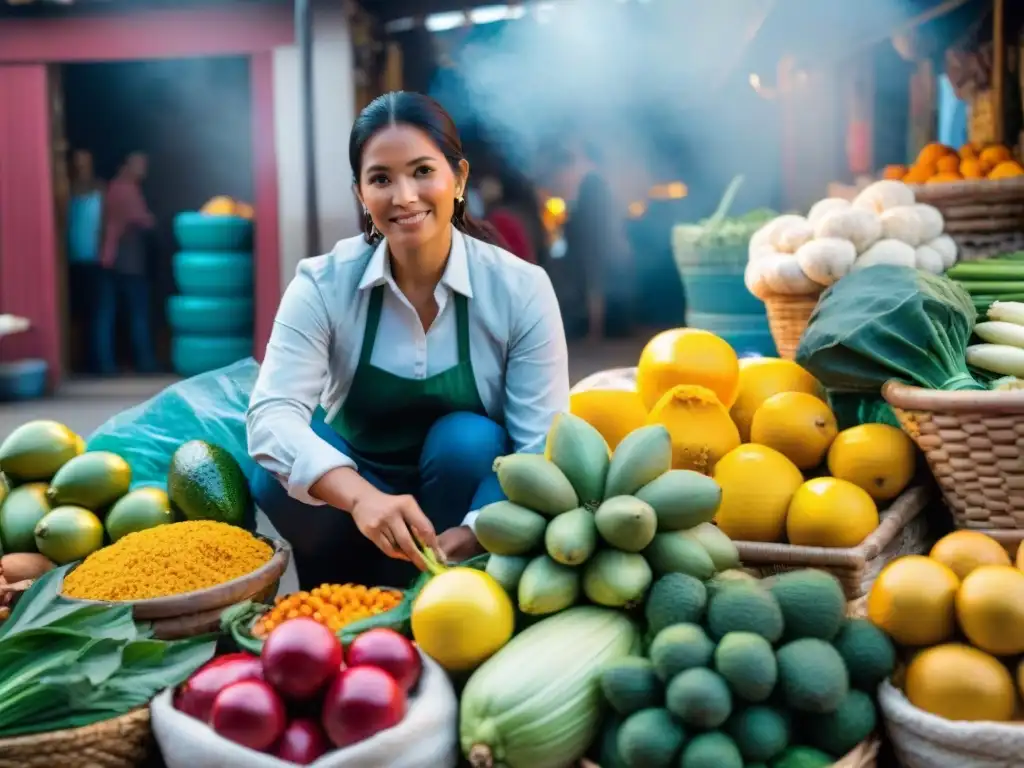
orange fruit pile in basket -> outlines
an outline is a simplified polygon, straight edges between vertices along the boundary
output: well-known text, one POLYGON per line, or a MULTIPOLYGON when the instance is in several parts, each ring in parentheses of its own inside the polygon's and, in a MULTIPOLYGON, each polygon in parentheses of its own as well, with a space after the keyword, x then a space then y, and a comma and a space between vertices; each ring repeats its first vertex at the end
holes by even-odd
POLYGON ((887 166, 883 173, 884 178, 902 181, 909 184, 937 184, 968 180, 990 179, 995 180, 1024 176, 1024 167, 1014 156, 1011 150, 1003 145, 992 145, 984 147, 976 147, 970 144, 965 145, 958 150, 939 143, 930 143, 923 148, 912 166, 896 165, 887 166))
POLYGON ((928 556, 912 555, 894 560, 881 571, 867 597, 867 617, 905 650, 907 663, 903 684, 904 693, 913 706, 949 720, 1009 722, 1017 719, 1024 700, 1024 663, 1024 547, 1019 551, 1016 564, 1001 544, 980 531, 958 530, 937 541, 928 556))

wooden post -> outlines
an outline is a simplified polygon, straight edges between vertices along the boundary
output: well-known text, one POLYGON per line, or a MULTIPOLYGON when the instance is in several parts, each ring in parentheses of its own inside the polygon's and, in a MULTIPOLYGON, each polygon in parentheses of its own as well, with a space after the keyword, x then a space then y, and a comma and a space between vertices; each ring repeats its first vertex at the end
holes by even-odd
POLYGON ((993 80, 994 134, 995 144, 1005 144, 1005 85, 1006 63, 1005 14, 1005 0, 994 0, 993 9, 993 80))

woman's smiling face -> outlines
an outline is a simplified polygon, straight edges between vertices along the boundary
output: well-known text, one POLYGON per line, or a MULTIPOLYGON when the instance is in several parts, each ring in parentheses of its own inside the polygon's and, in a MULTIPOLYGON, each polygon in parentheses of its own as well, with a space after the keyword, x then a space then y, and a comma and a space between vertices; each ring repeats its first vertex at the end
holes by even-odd
POLYGON ((377 133, 367 142, 363 155, 358 187, 360 200, 368 211, 377 230, 392 244, 414 248, 432 240, 451 224, 456 198, 462 196, 468 168, 466 161, 461 161, 458 173, 453 170, 440 150, 422 130, 406 125, 388 125, 377 133))

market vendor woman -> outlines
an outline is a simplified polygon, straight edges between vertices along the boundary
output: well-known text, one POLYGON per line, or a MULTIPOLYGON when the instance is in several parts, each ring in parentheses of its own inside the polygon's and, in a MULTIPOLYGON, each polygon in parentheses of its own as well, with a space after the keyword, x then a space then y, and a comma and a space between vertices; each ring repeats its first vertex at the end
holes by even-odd
POLYGON ((492 469, 494 458, 512 452, 540 452, 554 415, 568 409, 567 347, 558 305, 547 273, 491 243, 488 231, 467 216, 464 196, 469 170, 454 122, 437 102, 420 94, 400 92, 380 96, 362 111, 352 127, 349 149, 356 193, 363 208, 363 236, 340 241, 329 254, 302 261, 281 302, 248 412, 249 452, 263 469, 252 483, 255 501, 292 548, 302 587, 348 582, 404 586, 423 563, 415 538, 455 561, 479 551, 471 525, 476 509, 504 497, 492 469))

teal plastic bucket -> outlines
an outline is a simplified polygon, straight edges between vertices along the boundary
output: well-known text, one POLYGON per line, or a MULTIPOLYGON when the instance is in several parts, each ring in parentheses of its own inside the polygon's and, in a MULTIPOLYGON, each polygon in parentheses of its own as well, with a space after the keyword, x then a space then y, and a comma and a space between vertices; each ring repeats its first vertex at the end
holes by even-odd
POLYGON ((185 295, 170 296, 167 305, 167 321, 174 334, 191 334, 217 336, 235 336, 252 334, 254 322, 254 301, 250 298, 218 297, 185 295))
POLYGON ((253 339, 252 335, 242 336, 221 336, 177 335, 172 338, 171 352, 172 364, 176 373, 184 377, 189 377, 226 366, 251 356, 253 352, 253 339))
POLYGON ((173 275, 181 295, 192 296, 252 298, 254 282, 254 267, 252 253, 240 252, 180 251, 173 257, 173 275))
POLYGON ((174 234, 180 248, 187 251, 246 251, 252 249, 253 235, 253 224, 250 220, 232 216, 212 216, 197 212, 182 212, 175 217, 173 223, 174 234))
POLYGON ((691 312, 687 312, 687 327, 703 329, 719 336, 729 343, 740 357, 755 356, 777 357, 777 351, 765 316, 749 315, 725 315, 691 312))
POLYGON ((687 266, 681 275, 685 293, 687 310, 700 313, 747 315, 766 317, 765 309, 763 303, 749 292, 745 286, 743 270, 736 271, 728 266, 719 267, 707 266, 687 266))

